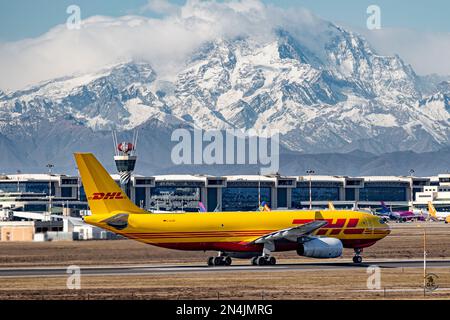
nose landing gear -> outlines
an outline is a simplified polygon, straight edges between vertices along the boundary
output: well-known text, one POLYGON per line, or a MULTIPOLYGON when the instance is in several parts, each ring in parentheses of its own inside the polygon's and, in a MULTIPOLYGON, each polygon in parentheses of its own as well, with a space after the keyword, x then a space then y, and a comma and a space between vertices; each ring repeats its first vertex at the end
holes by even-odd
POLYGON ((355 248, 354 250, 355 252, 355 256, 353 257, 353 261, 355 264, 359 264, 362 263, 362 259, 363 260, 360 254, 361 254, 363 250, 359 248, 355 248))

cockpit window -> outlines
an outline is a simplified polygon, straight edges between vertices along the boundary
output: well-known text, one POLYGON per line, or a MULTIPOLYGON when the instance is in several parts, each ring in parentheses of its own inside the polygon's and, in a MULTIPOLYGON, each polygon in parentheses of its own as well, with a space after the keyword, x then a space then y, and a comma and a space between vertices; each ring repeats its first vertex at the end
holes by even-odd
POLYGON ((381 219, 378 221, 382 224, 385 224, 386 223, 385 219, 381 219))

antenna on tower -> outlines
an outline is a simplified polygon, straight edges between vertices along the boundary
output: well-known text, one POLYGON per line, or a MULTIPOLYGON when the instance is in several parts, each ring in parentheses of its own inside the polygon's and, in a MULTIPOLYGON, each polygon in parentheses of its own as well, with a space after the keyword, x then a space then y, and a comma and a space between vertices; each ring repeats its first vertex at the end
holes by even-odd
POLYGON ((133 133, 133 138, 132 143, 134 147, 133 150, 133 155, 136 155, 137 148, 137 144, 138 140, 139 131, 140 130, 136 129, 135 130, 133 133))
POLYGON ((112 133, 113 145, 114 155, 117 156, 119 155, 118 150, 118 144, 116 131, 113 128, 112 133))

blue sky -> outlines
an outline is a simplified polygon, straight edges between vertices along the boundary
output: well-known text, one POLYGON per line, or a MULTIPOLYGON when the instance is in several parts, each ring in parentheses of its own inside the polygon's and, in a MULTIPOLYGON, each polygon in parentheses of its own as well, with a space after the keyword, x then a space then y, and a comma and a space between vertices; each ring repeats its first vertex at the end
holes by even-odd
MULTIPOLYGON (((365 28, 367 16, 366 10, 369 5, 374 4, 380 6, 381 10, 383 27, 412 29, 427 32, 450 32, 450 20, 448 16, 450 9, 450 1, 444 0, 413 1, 407 0, 313 0, 264 0, 262 2, 274 4, 281 7, 301 6, 309 9, 317 15, 331 21, 358 28, 365 28)), ((0 0, 0 41, 7 42, 36 37, 44 33, 54 26, 65 22, 67 18, 66 9, 69 5, 76 4, 81 8, 82 19, 95 15, 120 16, 131 14, 139 14, 139 9, 146 4, 148 0, 15 0, 0 0)), ((183 4, 186 0, 171 0, 170 3, 183 4)), ((155 14, 148 12, 142 15, 151 16, 155 14)))

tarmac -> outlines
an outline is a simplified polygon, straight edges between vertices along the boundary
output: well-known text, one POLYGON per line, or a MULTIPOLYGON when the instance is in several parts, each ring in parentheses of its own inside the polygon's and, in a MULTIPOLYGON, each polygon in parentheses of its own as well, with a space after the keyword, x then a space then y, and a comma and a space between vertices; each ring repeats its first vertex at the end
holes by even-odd
MULTIPOLYGON (((274 271, 272 272, 293 270, 302 271, 333 270, 346 270, 366 268, 370 266, 377 266, 381 268, 422 268, 424 264, 423 260, 381 260, 365 261, 360 264, 355 264, 351 262, 333 262, 301 263, 284 263, 271 266, 236 265, 226 266, 216 266, 210 267, 206 265, 191 265, 187 264, 179 265, 141 265, 119 266, 108 265, 102 266, 92 266, 80 267, 81 274, 85 276, 132 275, 146 275, 170 273, 178 274, 189 273, 198 273, 205 272, 209 273, 220 272, 241 272, 274 271)), ((67 268, 57 267, 27 267, 25 268, 0 268, 0 278, 15 277, 45 277, 66 276, 72 273, 67 268)), ((450 268, 450 259, 434 259, 427 261, 427 268, 450 268)))

